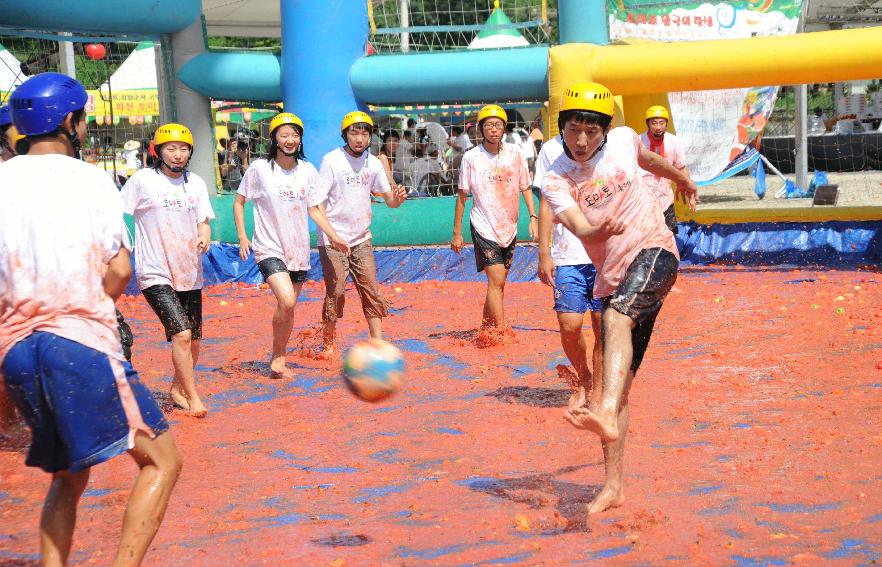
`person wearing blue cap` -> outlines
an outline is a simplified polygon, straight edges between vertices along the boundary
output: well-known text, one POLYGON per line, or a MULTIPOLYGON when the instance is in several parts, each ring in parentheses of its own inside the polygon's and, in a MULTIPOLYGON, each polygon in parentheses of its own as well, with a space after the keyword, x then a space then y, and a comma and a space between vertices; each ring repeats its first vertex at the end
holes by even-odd
POLYGON ((140 469, 127 503, 118 552, 114 564, 140 564, 159 527, 181 467, 181 460, 160 408, 123 354, 113 305, 132 275, 120 193, 104 171, 75 158, 85 137, 87 92, 77 80, 57 73, 44 73, 27 79, 9 99, 13 125, 29 139, 29 152, 0 166, 0 345, 0 370, 5 388, 0 389, 0 407, 12 402, 30 427, 32 436, 25 463, 53 474, 42 512, 40 526, 42 564, 66 564, 71 548, 79 499, 88 482, 91 467, 128 451, 140 469))

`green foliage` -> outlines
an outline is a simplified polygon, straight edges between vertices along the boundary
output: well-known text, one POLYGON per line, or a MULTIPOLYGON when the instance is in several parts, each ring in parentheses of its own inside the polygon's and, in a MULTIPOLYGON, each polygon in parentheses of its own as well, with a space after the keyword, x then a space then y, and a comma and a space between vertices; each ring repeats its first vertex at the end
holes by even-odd
POLYGON ((279 38, 248 38, 224 36, 212 36, 208 38, 208 47, 214 49, 254 49, 279 51, 281 48, 281 42, 279 38))

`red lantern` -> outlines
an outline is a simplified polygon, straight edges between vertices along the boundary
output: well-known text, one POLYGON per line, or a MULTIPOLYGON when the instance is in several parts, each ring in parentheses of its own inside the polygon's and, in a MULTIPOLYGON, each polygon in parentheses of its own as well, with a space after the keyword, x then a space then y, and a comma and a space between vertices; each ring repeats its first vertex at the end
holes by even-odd
POLYGON ((106 47, 102 44, 88 44, 85 48, 85 52, 87 56, 91 59, 96 61, 101 60, 105 57, 106 53, 106 47))

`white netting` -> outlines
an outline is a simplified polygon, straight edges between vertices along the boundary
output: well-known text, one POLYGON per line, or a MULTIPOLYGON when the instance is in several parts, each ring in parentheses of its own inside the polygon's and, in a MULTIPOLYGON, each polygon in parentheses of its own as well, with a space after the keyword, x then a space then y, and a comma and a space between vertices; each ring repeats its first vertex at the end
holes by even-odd
POLYGON ((369 2, 372 26, 371 45, 376 52, 430 51, 473 48, 477 47, 509 47, 550 43, 554 32, 549 22, 549 10, 555 15, 554 6, 549 8, 547 0, 500 0, 494 4, 494 0, 364 0, 369 2))

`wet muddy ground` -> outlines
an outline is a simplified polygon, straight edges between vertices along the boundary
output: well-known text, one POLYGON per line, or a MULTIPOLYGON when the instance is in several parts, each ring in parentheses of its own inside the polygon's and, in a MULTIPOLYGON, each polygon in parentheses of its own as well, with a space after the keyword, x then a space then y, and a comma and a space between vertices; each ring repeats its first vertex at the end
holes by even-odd
MULTIPOLYGON (((392 399, 373 405, 354 399, 339 379, 339 360, 326 361, 292 353, 293 380, 269 380, 270 318, 275 304, 268 289, 223 284, 206 290, 203 353, 196 376, 210 416, 200 421, 172 411, 169 416, 186 464, 161 529, 147 557, 146 565, 423 565, 740 564, 878 564, 882 548, 882 276, 872 272, 707 268, 684 270, 666 304, 632 394, 632 415, 626 455, 625 505, 589 518, 584 509, 603 482, 602 452, 594 436, 572 428, 561 416, 570 391, 555 369, 565 363, 548 289, 537 283, 508 285, 505 306, 514 331, 502 344, 479 349, 475 342, 485 285, 478 283, 426 283, 383 286, 392 307, 385 334, 406 353, 408 374, 404 388, 392 399)), ((0 565, 31 565, 37 558, 37 524, 48 475, 24 467, 22 450, 6 445, 0 452, 0 565)), ((72 562, 85 565, 109 563, 118 538, 123 508, 137 468, 124 455, 95 468, 81 504, 72 562)), ((158 323, 141 296, 120 303, 136 334, 133 363, 152 390, 167 391, 171 370, 170 353, 158 323)), ((308 342, 320 312, 322 284, 309 283, 300 301, 292 348, 308 342)), ((339 328, 344 346, 366 333, 354 290, 339 328)))

